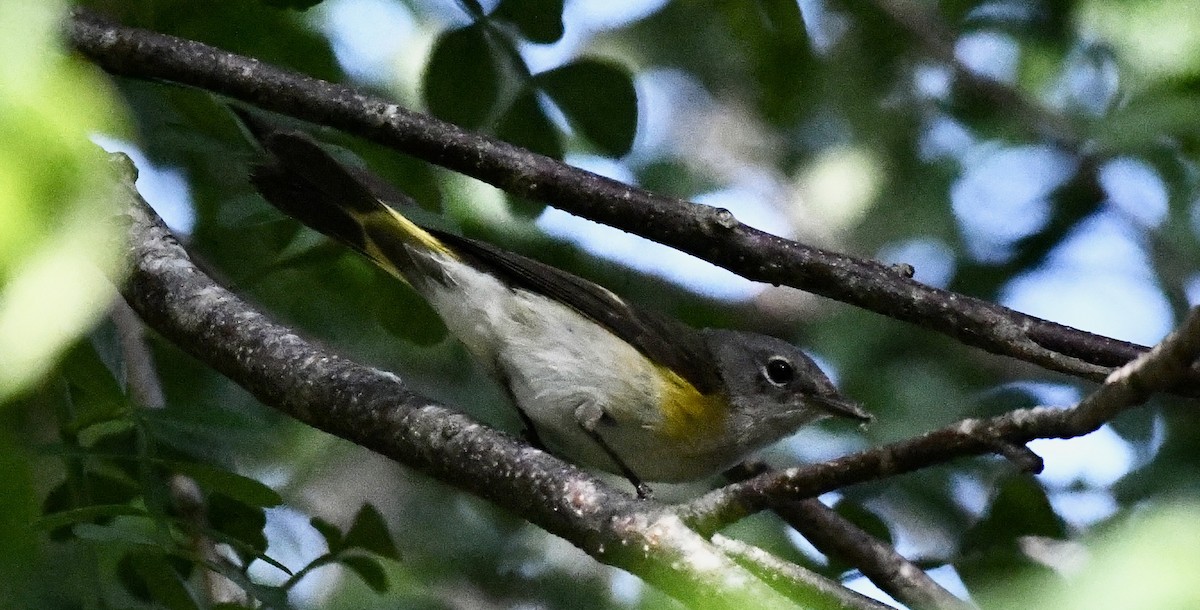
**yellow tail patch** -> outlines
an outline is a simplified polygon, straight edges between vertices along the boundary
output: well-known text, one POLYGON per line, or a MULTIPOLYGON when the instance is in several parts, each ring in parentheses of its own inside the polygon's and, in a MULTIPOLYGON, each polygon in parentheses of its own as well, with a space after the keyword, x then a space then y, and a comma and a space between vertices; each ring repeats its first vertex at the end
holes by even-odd
POLYGON ((385 205, 382 209, 387 212, 391 218, 398 226, 401 231, 411 239, 407 241, 412 241, 432 251, 454 255, 451 249, 424 229, 393 209, 385 205))
POLYGON ((460 259, 458 253, 449 246, 427 231, 398 212, 381 203, 378 208, 365 213, 351 211, 352 218, 362 227, 364 242, 362 251, 384 269, 399 279, 411 284, 410 273, 422 273, 413 267, 415 255, 440 254, 452 259, 460 259))

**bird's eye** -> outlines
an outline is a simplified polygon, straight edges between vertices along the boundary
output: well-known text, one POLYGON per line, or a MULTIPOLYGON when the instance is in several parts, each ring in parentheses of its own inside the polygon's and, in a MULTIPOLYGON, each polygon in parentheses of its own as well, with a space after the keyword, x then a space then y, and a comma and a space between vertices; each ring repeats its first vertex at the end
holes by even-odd
POLYGON ((795 377, 796 371, 794 365, 787 360, 781 357, 773 357, 768 360, 765 369, 765 375, 770 382, 778 386, 784 386, 791 382, 795 377))

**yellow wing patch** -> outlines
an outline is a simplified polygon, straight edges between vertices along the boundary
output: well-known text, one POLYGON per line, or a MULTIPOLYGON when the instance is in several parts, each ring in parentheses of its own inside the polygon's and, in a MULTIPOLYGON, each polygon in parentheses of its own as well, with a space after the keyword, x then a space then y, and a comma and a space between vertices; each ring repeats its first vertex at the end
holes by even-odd
POLYGON ((662 385, 662 398, 663 430, 664 434, 674 439, 684 441, 689 439, 721 434, 729 411, 728 401, 723 394, 703 395, 689 382, 665 366, 656 365, 658 376, 662 385))

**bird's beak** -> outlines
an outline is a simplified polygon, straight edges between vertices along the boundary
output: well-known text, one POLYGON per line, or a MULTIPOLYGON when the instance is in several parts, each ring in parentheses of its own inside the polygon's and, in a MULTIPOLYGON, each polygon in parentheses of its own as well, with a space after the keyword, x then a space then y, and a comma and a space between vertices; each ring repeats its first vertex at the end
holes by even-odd
POLYGON ((873 420, 873 416, 862 408, 858 403, 846 400, 836 396, 809 396, 807 401, 823 409, 833 416, 856 420, 863 423, 868 423, 873 420))

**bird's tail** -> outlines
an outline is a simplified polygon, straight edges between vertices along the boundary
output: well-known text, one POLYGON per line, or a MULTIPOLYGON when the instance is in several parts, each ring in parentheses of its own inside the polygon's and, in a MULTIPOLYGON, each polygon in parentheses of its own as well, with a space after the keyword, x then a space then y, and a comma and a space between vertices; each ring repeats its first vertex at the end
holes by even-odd
POLYGON ((448 245, 386 204, 381 196, 402 204, 407 197, 397 192, 381 194, 383 183, 377 177, 341 164, 305 134, 283 131, 241 109, 233 109, 266 153, 264 160, 252 166, 250 177, 253 184, 266 201, 303 224, 347 245, 366 256, 394 275, 411 283, 422 274, 415 266, 414 254, 440 253, 455 256, 448 245))

